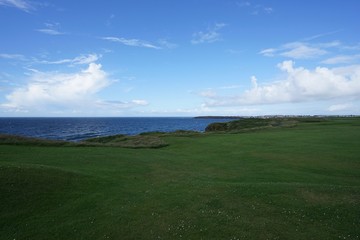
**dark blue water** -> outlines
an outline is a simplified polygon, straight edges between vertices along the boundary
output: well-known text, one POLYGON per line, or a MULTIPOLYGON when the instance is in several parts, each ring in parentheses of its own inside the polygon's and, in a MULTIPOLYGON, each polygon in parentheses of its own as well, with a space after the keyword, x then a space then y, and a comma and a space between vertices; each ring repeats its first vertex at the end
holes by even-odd
POLYGON ((76 141, 99 136, 103 136, 119 134, 134 135, 144 132, 158 131, 167 132, 178 130, 185 130, 204 131, 207 125, 213 122, 228 121, 230 119, 208 119, 186 118, 136 118, 131 117, 127 118, 0 118, 0 133, 19 135, 40 138, 61 140, 76 141))

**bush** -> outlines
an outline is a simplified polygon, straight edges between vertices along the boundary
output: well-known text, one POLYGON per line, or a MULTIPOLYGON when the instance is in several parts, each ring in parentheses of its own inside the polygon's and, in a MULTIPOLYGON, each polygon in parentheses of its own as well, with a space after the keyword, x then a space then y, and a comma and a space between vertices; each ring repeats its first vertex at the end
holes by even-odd
POLYGON ((226 123, 213 123, 209 124, 205 129, 205 132, 210 132, 223 131, 227 131, 228 129, 228 124, 226 123))

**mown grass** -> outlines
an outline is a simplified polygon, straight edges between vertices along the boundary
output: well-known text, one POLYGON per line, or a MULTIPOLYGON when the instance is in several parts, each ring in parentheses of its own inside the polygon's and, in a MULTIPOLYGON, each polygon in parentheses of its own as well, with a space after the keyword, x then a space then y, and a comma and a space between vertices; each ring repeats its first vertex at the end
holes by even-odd
POLYGON ((159 149, 143 148, 137 149, 109 147, 82 147, 15 145, 0 145, 0 239, 360 239, 360 118, 335 118, 317 122, 299 122, 292 128, 281 128, 275 127, 238 134, 170 134, 159 137, 170 145, 159 149))

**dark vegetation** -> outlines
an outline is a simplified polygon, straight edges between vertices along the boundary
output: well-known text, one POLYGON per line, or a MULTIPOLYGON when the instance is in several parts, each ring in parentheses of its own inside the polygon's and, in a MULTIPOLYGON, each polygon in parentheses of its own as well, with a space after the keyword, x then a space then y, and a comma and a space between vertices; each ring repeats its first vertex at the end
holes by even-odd
POLYGON ((257 130, 268 128, 281 127, 293 127, 298 126, 296 125, 300 123, 315 122, 326 122, 330 120, 330 118, 310 117, 275 117, 271 118, 241 118, 238 120, 227 122, 217 123, 213 123, 207 126, 205 130, 207 132, 221 132, 240 133, 238 132, 257 130))
POLYGON ((155 134, 153 135, 149 134, 147 135, 128 136, 124 135, 116 135, 112 136, 100 137, 88 139, 81 143, 81 145, 90 146, 109 146, 116 147, 139 148, 158 148, 167 146, 168 144, 158 136, 155 134))
POLYGON ((35 138, 20 136, 4 134, 0 134, 0 144, 11 145, 23 145, 42 146, 74 146, 74 144, 70 142, 57 140, 51 140, 35 138))

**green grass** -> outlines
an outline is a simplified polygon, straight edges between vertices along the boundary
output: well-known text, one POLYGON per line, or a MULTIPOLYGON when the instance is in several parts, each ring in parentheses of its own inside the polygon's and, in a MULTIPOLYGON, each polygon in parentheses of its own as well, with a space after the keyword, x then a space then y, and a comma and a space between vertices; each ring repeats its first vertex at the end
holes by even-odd
POLYGON ((0 145, 0 239, 360 239, 360 118, 332 118, 321 121, 300 121, 291 127, 272 127, 236 134, 221 133, 201 134, 189 133, 169 134, 153 133, 144 136, 157 136, 169 145, 162 148, 142 148, 138 149, 110 147, 35 146, 29 143, 13 145, 9 143, 0 145))

